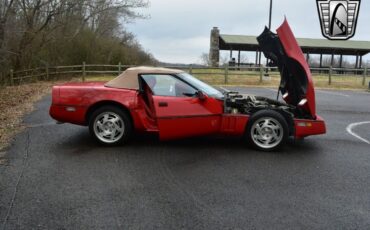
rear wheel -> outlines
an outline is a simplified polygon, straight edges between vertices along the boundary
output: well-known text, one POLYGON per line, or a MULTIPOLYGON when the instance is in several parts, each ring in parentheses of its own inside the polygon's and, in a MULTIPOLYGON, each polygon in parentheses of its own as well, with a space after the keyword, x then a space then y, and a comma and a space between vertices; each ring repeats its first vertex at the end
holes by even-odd
POLYGON ((282 115, 275 111, 269 110, 261 110, 252 115, 248 123, 246 133, 248 143, 258 150, 269 151, 273 151, 278 149, 282 147, 286 141, 288 137, 288 125, 286 121, 282 115))
POLYGON ((89 123, 89 129, 92 136, 99 142, 105 145, 111 145, 111 146, 124 143, 126 143, 132 132, 132 124, 130 119, 128 115, 123 111, 117 107, 113 106, 104 106, 94 111, 91 116, 89 123))

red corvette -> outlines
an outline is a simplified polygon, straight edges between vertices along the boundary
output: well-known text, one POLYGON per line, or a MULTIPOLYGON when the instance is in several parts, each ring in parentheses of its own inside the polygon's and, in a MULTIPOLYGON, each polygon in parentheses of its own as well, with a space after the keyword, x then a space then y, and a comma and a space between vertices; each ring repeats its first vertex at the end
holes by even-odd
POLYGON ((50 108, 50 114, 56 121, 88 126, 93 137, 98 141, 107 145, 113 145, 126 142, 134 131, 139 132, 153 132, 158 133, 161 140, 165 140, 205 135, 228 135, 244 137, 250 144, 258 149, 266 151, 274 150, 282 146, 288 137, 292 136, 299 139, 312 135, 324 134, 326 130, 324 121, 316 114, 315 105, 315 94, 311 74, 302 52, 287 22, 283 22, 276 35, 267 29, 257 38, 263 53, 279 68, 281 75, 281 83, 279 89, 283 96, 284 102, 258 96, 245 95, 225 90, 218 90, 202 82, 185 72, 178 70, 160 68, 140 67, 127 69, 123 74, 105 84, 96 82, 76 83, 69 83, 62 85, 54 86, 52 90, 52 104, 50 108))

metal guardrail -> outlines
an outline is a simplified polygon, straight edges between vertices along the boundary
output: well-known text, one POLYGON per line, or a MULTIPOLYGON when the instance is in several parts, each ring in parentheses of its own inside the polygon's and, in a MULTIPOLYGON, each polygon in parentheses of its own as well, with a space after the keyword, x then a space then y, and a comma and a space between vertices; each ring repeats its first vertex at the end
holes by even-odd
MULTIPOLYGON (((101 74, 118 75, 128 68, 134 65, 121 65, 121 62, 117 65, 97 64, 86 64, 85 62, 81 65, 59 66, 48 66, 31 69, 16 71, 11 70, 9 74, 10 76, 10 80, 9 85, 20 84, 26 80, 30 79, 41 80, 39 79, 48 80, 54 78, 59 75, 66 75, 77 74, 81 75, 82 81, 85 81, 86 76, 92 74, 101 74)), ((250 76, 259 77, 259 82, 262 83, 267 72, 267 71, 271 74, 278 74, 278 67, 252 66, 235 66, 213 67, 202 67, 190 65, 186 67, 182 66, 164 66, 170 68, 181 69, 197 76, 219 76, 223 77, 223 83, 228 85, 230 77, 241 76, 250 76)), ((339 77, 357 78, 362 78, 361 85, 365 87, 368 75, 368 70, 366 67, 361 69, 347 68, 340 68, 325 67, 321 68, 310 68, 314 76, 319 75, 325 77, 328 85, 333 83, 334 78, 339 79, 339 77)))

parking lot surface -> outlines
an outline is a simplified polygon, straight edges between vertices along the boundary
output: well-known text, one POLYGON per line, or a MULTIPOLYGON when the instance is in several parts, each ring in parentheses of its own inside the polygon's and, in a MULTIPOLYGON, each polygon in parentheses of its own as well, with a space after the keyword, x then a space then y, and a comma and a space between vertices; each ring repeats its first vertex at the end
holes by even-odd
MULTIPOLYGON (((38 103, 34 112, 25 118, 28 128, 18 135, 6 154, 7 163, 0 166, 0 229, 288 229, 368 229, 370 225, 370 143, 370 108, 370 94, 365 92, 316 90, 318 114, 325 119, 328 131, 327 135, 310 137, 302 141, 291 140, 283 150, 271 153, 259 152, 251 149, 238 139, 208 137, 167 142, 159 142, 154 136, 136 136, 129 145, 110 148, 99 146, 90 137, 87 128, 67 124, 57 125, 48 115, 50 95, 38 103)), ((276 98, 276 90, 264 88, 231 88, 240 92, 276 98)))

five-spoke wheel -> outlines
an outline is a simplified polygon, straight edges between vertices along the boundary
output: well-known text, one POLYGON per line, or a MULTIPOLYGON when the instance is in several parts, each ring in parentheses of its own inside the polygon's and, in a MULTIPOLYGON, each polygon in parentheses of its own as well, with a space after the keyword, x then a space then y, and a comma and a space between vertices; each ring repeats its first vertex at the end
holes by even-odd
POLYGON ((246 136, 250 144, 258 149, 266 151, 271 151, 275 150, 279 148, 283 145, 286 140, 288 136, 288 126, 286 121, 282 115, 275 111, 269 110, 262 110, 252 115, 248 123, 246 136))
POLYGON ((96 117, 94 121, 94 131, 98 138, 103 142, 108 143, 112 143, 118 140, 123 136, 125 127, 124 128, 124 123, 121 117, 113 112, 108 111, 106 112, 101 114, 96 117))
POLYGON ((90 131, 93 136, 100 142, 107 145, 113 145, 124 142, 126 141, 131 133, 132 128, 131 126, 131 122, 127 114, 117 107, 113 106, 104 106, 94 111, 90 119, 89 124, 90 131))

